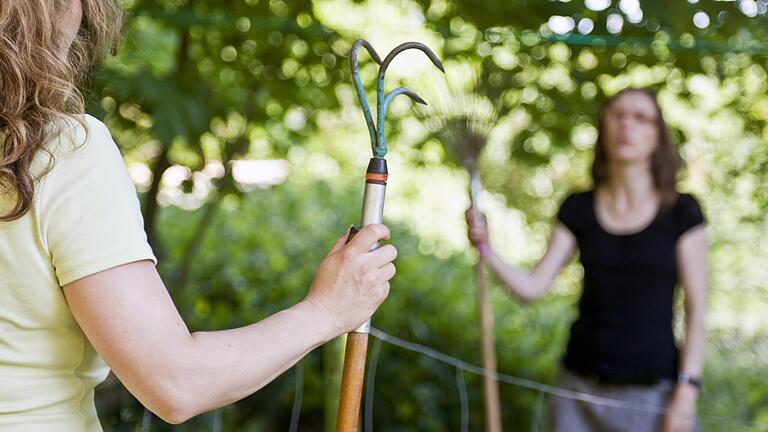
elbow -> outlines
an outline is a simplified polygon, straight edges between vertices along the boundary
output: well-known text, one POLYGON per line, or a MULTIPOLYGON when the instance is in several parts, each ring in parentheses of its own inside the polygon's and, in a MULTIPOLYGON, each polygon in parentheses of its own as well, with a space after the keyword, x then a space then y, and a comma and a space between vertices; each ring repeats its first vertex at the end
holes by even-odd
POLYGON ((509 294, 521 304, 526 305, 533 303, 540 299, 549 289, 550 284, 543 281, 539 278, 532 274, 525 274, 522 278, 505 280, 505 285, 507 286, 509 294))
POLYGON ((174 340, 161 346, 161 348, 153 350, 152 355, 144 355, 141 362, 135 357, 129 357, 130 361, 117 362, 113 369, 128 390, 150 411, 165 422, 175 425, 185 422, 209 408, 209 401, 204 389, 206 379, 196 363, 190 360, 197 357, 188 339, 180 341, 174 340))
POLYGON ((524 305, 528 305, 537 301, 542 297, 547 290, 545 287, 542 287, 537 284, 529 284, 523 289, 519 290, 515 292, 517 298, 520 303, 524 305))
POLYGON ((525 296, 521 296, 519 297, 518 298, 518 303, 519 303, 524 306, 530 305, 534 300, 533 298, 525 296))
POLYGON ((151 395, 147 395, 147 403, 144 405, 157 416, 164 421, 173 425, 177 425, 185 422, 198 414, 194 401, 190 399, 190 395, 179 386, 169 382, 163 383, 157 380, 152 387, 151 395))
POLYGON ((518 297, 518 301, 523 305, 528 305, 535 302, 536 301, 540 298, 540 296, 532 293, 521 293, 516 297, 518 297))
POLYGON ((167 398, 166 400, 152 407, 148 407, 151 411, 165 422, 173 425, 177 425, 185 422, 196 415, 184 402, 170 398, 167 398))
POLYGON ((163 421, 172 425, 180 425, 188 420, 193 416, 186 416, 181 413, 175 414, 177 413, 170 413, 166 416, 162 416, 158 415, 163 421))
POLYGON ((167 403, 166 406, 158 407, 155 409, 149 409, 157 416, 167 423, 174 425, 178 425, 185 422, 194 416, 190 411, 186 410, 183 406, 167 403))

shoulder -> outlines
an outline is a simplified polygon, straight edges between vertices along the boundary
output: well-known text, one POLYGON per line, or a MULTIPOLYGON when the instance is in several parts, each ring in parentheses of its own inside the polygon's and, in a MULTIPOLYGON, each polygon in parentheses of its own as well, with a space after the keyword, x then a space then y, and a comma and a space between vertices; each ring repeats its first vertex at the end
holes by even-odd
POLYGON ((701 207, 698 201, 693 195, 686 193, 680 193, 672 208, 672 215, 674 220, 676 233, 679 236, 694 227, 703 224, 705 220, 701 207))
POLYGON ((102 166, 113 169, 124 164, 120 152, 107 127, 104 123, 92 116, 86 114, 74 116, 60 117, 50 125, 44 153, 52 164, 52 172, 65 170, 72 172, 78 171, 77 166, 81 166, 84 169, 92 169, 102 166))
POLYGON ((65 155, 72 152, 83 151, 91 151, 100 147, 109 146, 113 146, 114 144, 109 131, 105 124, 91 115, 84 114, 80 115, 63 116, 56 118, 48 128, 48 149, 56 154, 65 155))
POLYGON ((582 191, 570 192, 562 202, 561 208, 573 208, 581 210, 591 208, 593 200, 594 191, 590 190, 582 191))
POLYGON ((126 170, 122 156, 105 124, 94 117, 86 114, 79 115, 61 115, 52 120, 46 127, 46 137, 43 144, 32 160, 30 171, 37 180, 41 194, 37 194, 40 201, 45 194, 49 195, 54 183, 69 186, 87 178, 102 177, 113 175, 121 175, 121 171, 126 170), (46 189, 50 192, 41 192, 46 189))
POLYGON ((685 219, 690 218, 703 218, 701 207, 698 200, 691 194, 685 193, 679 193, 676 201, 672 209, 676 217, 685 219))
POLYGON ((124 183, 128 175, 124 160, 107 127, 99 120, 89 115, 60 117, 49 126, 49 134, 43 151, 40 152, 40 165, 47 167, 41 181, 41 189, 44 195, 49 197, 53 194, 67 190, 84 189, 92 189, 98 185, 106 187, 124 183))
POLYGON ((557 217, 557 219, 561 222, 575 234, 579 233, 589 225, 593 209, 593 191, 570 192, 562 202, 557 217))
POLYGON ((696 208, 700 208, 699 202, 692 194, 686 193, 679 193, 677 200, 674 206, 681 209, 696 208))

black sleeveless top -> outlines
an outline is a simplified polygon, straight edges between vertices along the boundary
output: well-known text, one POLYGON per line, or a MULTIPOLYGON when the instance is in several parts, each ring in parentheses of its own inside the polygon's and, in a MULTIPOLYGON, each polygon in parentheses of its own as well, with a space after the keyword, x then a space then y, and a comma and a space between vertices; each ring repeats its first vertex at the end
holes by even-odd
POLYGON ((678 366, 678 352, 674 339, 672 327, 674 294, 678 279, 676 248, 677 240, 688 230, 704 222, 704 218, 697 202, 691 195, 681 194, 671 207, 660 212, 647 227, 633 234, 615 235, 607 232, 599 225, 595 212, 594 191, 571 194, 561 205, 558 218, 576 237, 584 270, 583 291, 579 304, 579 317, 572 325, 570 338, 564 359, 565 366, 578 373, 597 376, 609 380, 630 381, 634 378, 676 378, 678 366))

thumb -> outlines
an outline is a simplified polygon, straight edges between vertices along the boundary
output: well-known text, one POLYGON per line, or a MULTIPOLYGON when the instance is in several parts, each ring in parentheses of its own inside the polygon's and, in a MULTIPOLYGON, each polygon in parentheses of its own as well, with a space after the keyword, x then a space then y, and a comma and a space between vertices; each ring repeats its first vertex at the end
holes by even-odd
POLYGON ((348 242, 350 234, 352 227, 350 227, 350 228, 343 236, 336 240, 329 252, 328 255, 334 254, 335 253, 342 249, 347 242, 348 242))

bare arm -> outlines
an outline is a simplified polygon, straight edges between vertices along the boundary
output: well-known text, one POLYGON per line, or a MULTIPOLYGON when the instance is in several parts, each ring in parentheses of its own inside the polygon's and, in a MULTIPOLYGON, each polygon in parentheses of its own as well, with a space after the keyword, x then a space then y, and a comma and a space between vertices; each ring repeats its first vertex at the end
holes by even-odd
POLYGON ((134 262, 83 278, 64 287, 64 292, 73 314, 89 339, 128 389, 148 408, 170 423, 180 423, 195 415, 236 401, 258 390, 319 345, 358 326, 368 319, 388 294, 389 280, 395 273, 393 262, 397 251, 390 245, 368 253, 373 242, 390 236, 385 226, 366 226, 348 245, 344 245, 346 236, 339 239, 321 265, 307 297, 296 305, 249 326, 222 331, 190 333, 175 307, 151 261, 134 262))
MULTIPOLYGON (((676 253, 681 281, 684 292, 684 302, 686 326, 685 340, 682 347, 679 368, 681 372, 687 373, 692 376, 700 377, 703 369, 705 342, 705 318, 707 303, 708 281, 708 240, 703 225, 692 229, 683 235, 678 242, 676 253)), ((676 387, 671 400, 669 408, 670 412, 681 414, 695 414, 698 391, 693 385, 683 384, 676 387)), ((662 431, 688 431, 693 430, 693 423, 689 417, 669 415, 665 420, 662 431)))
POLYGON ((705 338, 705 317, 707 305, 708 279, 708 243, 705 230, 702 226, 693 229, 684 235, 679 241, 677 253, 682 285, 685 294, 684 301, 686 324, 686 335, 681 352, 680 370, 699 377, 703 369, 705 338))
POLYGON ((475 245, 486 250, 483 259, 497 276, 506 286, 511 294, 524 302, 532 302, 545 294, 550 289, 555 278, 575 250, 576 240, 573 234, 559 222, 555 224, 551 234, 547 250, 544 255, 529 273, 506 263, 493 251, 488 240, 488 234, 484 216, 474 217, 470 208, 467 212, 470 241, 475 245))

